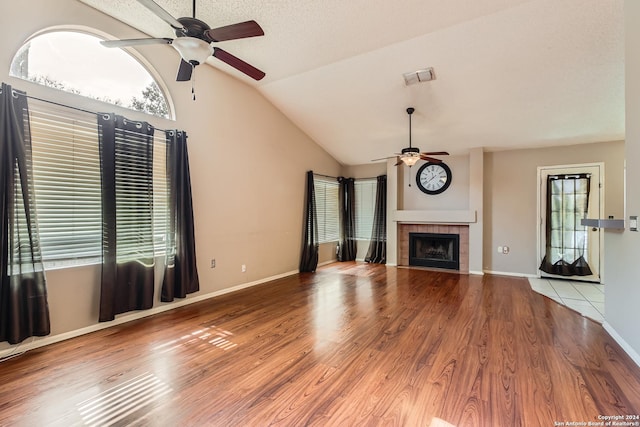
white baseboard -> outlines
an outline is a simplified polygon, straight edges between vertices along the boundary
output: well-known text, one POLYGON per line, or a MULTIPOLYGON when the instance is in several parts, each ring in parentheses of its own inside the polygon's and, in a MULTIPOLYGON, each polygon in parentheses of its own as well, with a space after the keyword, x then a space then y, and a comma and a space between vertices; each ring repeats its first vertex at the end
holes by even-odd
POLYGON ((532 278, 538 278, 538 276, 529 274, 513 272, 504 272, 498 271, 484 270, 483 272, 486 274, 500 275, 505 276, 517 277, 532 278))
POLYGON ((244 283, 228 288, 201 295, 190 297, 159 305, 147 310, 137 311, 116 317, 113 321, 99 323, 82 328, 60 334, 43 337, 36 337, 30 341, 26 341, 6 349, 0 354, 0 359, 18 353, 56 343, 62 341, 139 319, 205 300, 222 295, 254 286, 267 282, 290 276, 298 273, 298 269, 250 282, 244 283))
POLYGON ((472 270, 474 271, 469 271, 469 274, 472 275, 483 275, 485 274, 484 271, 478 271, 472 270))
POLYGON ((603 327, 609 334, 622 348, 640 368, 640 356, 615 330, 606 320, 603 323, 603 327))

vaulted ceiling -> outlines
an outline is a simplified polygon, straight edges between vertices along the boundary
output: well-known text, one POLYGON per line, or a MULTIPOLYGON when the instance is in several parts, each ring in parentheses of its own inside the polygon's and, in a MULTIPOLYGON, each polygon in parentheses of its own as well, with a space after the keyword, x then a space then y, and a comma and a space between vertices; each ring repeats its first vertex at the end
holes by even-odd
MULTIPOLYGON (((222 42, 220 46, 266 72, 266 77, 257 83, 214 58, 207 63, 253 85, 313 139, 343 164, 360 164, 398 152, 409 144, 407 107, 415 107, 413 118, 413 144, 425 151, 445 151, 460 155, 477 146, 492 150, 618 140, 624 139, 624 37, 622 0, 347 0, 214 0, 196 0, 196 17, 215 27, 253 19, 263 26, 265 37, 222 42), (402 74, 433 66, 436 80, 407 86, 402 74)), ((171 28, 135 0, 80 0, 154 37, 174 37, 171 28)), ((174 17, 192 16, 192 0, 155 0, 174 17)), ((154 48, 160 54, 180 56, 167 46, 154 48)))

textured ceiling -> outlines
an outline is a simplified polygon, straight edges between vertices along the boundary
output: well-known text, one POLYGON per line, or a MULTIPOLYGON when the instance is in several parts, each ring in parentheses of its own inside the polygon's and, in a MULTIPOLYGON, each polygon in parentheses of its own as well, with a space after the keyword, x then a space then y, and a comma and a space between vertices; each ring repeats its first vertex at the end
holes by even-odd
MULTIPOLYGON (((217 60, 208 63, 255 86, 295 123, 343 164, 359 164, 397 152, 408 144, 408 121, 405 109, 410 106, 417 108, 413 118, 413 144, 425 151, 447 150, 455 155, 477 146, 490 150, 616 140, 624 139, 624 57, 622 0, 403 0, 394 2, 378 0, 275 0, 198 0, 195 15, 213 28, 254 18, 264 29, 265 37, 225 42, 220 46, 268 73, 264 80, 256 83, 217 60), (402 73, 434 66, 437 80, 405 87, 402 73)), ((170 27, 134 0, 80 0, 154 37, 173 37, 170 27)), ((191 0, 157 0, 173 17, 192 16, 191 0)))

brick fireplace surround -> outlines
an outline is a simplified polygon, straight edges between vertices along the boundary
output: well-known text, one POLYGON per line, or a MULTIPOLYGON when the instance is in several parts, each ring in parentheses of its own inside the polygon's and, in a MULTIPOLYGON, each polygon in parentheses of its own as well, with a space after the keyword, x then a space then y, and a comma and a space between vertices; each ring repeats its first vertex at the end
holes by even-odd
POLYGON ((405 266, 409 266, 409 233, 434 233, 459 234, 459 248, 460 252, 459 257, 460 267, 459 272, 464 273, 469 273, 469 225, 429 224, 410 224, 401 223, 398 226, 399 256, 398 265, 405 266))

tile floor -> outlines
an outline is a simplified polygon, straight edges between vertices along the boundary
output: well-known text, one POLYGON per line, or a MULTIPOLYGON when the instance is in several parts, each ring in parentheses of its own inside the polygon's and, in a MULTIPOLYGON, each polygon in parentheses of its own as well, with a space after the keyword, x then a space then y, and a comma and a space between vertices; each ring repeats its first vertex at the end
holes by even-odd
POLYGON ((604 322, 604 285, 600 284, 562 280, 557 280, 541 278, 529 278, 530 285, 533 290, 554 300, 580 313, 584 316, 600 323, 604 322))

